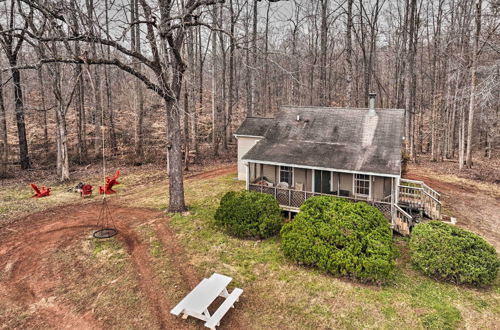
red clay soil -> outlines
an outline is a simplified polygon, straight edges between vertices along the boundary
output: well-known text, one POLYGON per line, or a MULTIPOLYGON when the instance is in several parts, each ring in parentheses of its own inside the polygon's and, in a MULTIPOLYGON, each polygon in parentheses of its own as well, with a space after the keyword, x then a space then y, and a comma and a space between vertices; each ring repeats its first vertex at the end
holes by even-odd
POLYGON ((457 225, 477 233, 483 237, 488 241, 499 251, 500 251, 500 220, 500 196, 495 196, 480 190, 473 186, 469 186, 459 183, 446 182, 419 169, 412 169, 406 178, 423 181, 428 185, 440 193, 444 208, 444 213, 457 218, 457 225))
MULTIPOLYGON (((100 208, 100 204, 93 203, 84 205, 73 205, 56 208, 19 219, 8 226, 0 229, 0 239, 2 243, 0 249, 0 310, 15 306, 28 310, 36 306, 35 317, 29 325, 33 328, 45 327, 76 329, 99 329, 106 327, 93 317, 92 311, 78 312, 66 303, 58 302, 57 298, 51 298, 54 290, 65 285, 59 277, 54 265, 49 262, 49 256, 55 249, 62 248, 85 238, 96 229, 95 224, 100 208)), ((174 232, 169 228, 168 221, 160 212, 137 208, 120 207, 112 205, 119 232, 117 238, 124 242, 131 257, 133 266, 138 275, 140 289, 146 298, 148 306, 159 329, 184 329, 193 327, 193 322, 187 322, 171 315, 169 311, 178 302, 168 301, 160 284, 155 275, 149 250, 149 243, 144 241, 134 230, 134 225, 160 218, 166 221, 157 221, 158 235, 168 254, 173 257, 178 271, 185 280, 185 288, 177 288, 187 294, 201 279, 186 261, 184 250, 178 243, 174 232)), ((224 323, 232 328, 237 324, 231 316, 224 323)), ((86 273, 81 276, 92 276, 86 273)))
POLYGON ((190 176, 188 175, 186 176, 186 180, 191 180, 195 179, 197 180, 208 179, 226 175, 228 175, 237 171, 237 167, 235 164, 231 164, 233 165, 226 166, 213 170, 196 174, 190 176))

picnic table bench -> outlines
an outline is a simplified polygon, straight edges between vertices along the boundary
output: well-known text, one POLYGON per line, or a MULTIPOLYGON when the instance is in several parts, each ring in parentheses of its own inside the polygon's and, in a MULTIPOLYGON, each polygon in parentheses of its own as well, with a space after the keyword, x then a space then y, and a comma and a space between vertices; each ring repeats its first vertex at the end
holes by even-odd
POLYGON ((204 279, 184 298, 170 312, 178 317, 181 313, 183 314, 182 318, 185 319, 190 316, 206 321, 205 326, 213 330, 219 325, 222 318, 227 312, 238 300, 243 291, 243 289, 235 288, 230 295, 227 290, 227 285, 232 281, 231 277, 226 276, 215 273, 209 278, 204 279), (218 296, 225 298, 225 301, 218 308, 213 315, 210 315, 208 308, 218 296))

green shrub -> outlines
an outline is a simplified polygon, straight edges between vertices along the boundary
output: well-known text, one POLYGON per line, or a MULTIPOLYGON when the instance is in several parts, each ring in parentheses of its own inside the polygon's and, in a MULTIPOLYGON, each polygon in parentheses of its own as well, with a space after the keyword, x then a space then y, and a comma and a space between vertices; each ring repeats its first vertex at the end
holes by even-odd
POLYGON ((392 232, 388 221, 379 210, 363 202, 353 203, 346 200, 328 196, 318 196, 308 199, 302 206, 299 212, 293 221, 284 225, 281 231, 282 247, 285 255, 297 262, 305 265, 314 266, 336 275, 349 276, 365 281, 384 282, 392 277, 395 266, 395 252, 392 241, 392 232))
POLYGON ((229 192, 224 195, 215 214, 215 223, 229 234, 237 237, 250 238, 266 238, 276 235, 280 231, 283 220, 281 214, 281 210, 277 201, 270 195, 256 192, 246 191, 229 192))
POLYGON ((426 275, 438 279, 460 284, 486 285, 491 283, 496 279, 500 263, 494 247, 479 236, 473 233, 439 221, 433 221, 419 224, 413 229, 409 245, 412 263, 426 275))

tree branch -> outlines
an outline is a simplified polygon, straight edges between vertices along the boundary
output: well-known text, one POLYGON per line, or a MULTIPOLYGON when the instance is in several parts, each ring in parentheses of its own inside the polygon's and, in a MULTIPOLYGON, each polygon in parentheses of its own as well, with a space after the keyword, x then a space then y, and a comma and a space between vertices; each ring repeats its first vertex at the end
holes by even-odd
POLYGON ((95 59, 79 57, 74 58, 49 58, 41 59, 37 64, 22 65, 13 67, 9 67, 0 69, 1 72, 8 71, 14 69, 21 70, 25 70, 34 69, 38 70, 42 65, 52 63, 86 64, 93 65, 111 65, 115 66, 128 73, 138 78, 145 84, 148 89, 152 90, 157 93, 160 97, 165 98, 171 98, 171 93, 169 93, 153 82, 142 73, 125 64, 117 59, 95 59))

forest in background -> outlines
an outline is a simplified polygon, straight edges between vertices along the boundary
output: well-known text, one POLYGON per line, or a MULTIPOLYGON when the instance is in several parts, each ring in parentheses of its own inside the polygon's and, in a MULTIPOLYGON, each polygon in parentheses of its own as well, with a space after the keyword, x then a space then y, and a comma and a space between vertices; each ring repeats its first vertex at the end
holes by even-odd
MULTIPOLYGON (((370 91, 377 93, 377 107, 405 109, 406 156, 415 160, 424 153, 437 162, 454 159, 457 170, 474 166, 474 158, 498 159, 500 80, 500 2, 496 0, 320 0, 316 1, 294 0, 61 0, 0 0, 0 176, 5 177, 19 168, 55 167, 60 180, 69 180, 71 165, 92 163, 102 157, 102 140, 104 136, 106 159, 120 158, 131 164, 167 161, 172 191, 182 191, 182 171, 186 163, 234 152, 233 132, 246 116, 273 116, 280 105, 366 107, 370 91)), ((183 197, 180 193, 169 202, 172 210, 184 209, 183 197)))

